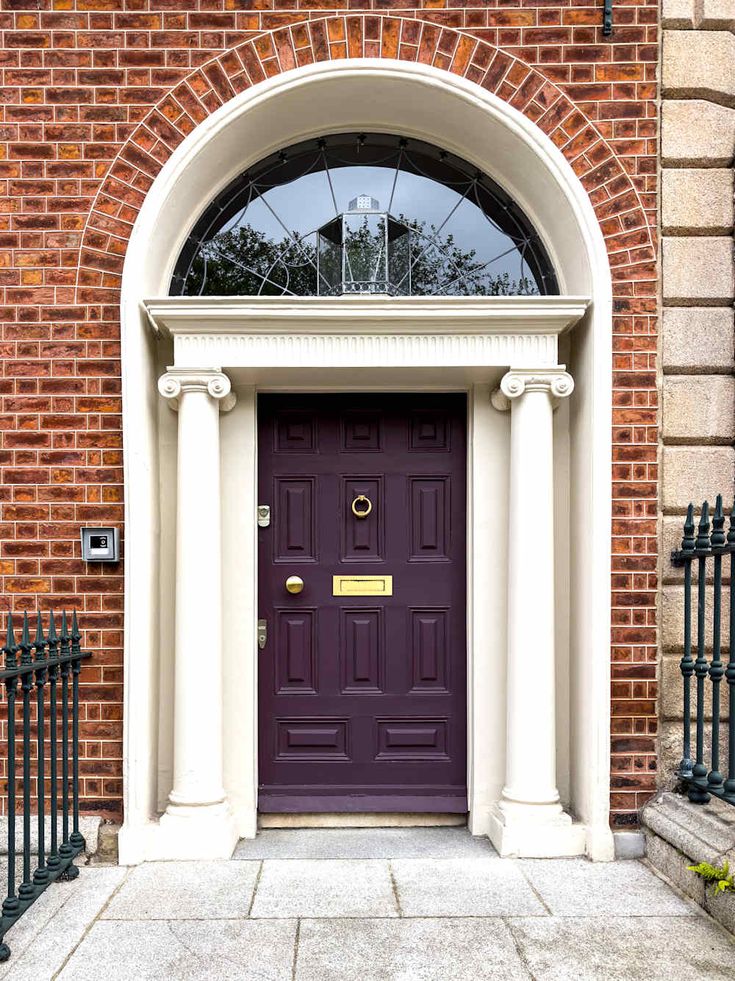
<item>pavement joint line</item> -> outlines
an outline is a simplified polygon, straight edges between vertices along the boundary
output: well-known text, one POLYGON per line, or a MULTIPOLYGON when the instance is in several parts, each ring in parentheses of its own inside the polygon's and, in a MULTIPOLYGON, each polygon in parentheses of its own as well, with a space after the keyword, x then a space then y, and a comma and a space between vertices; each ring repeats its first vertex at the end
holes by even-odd
MULTIPOLYGON (((351 920, 370 919, 394 922, 398 919, 414 920, 427 919, 437 919, 498 920, 503 918, 503 914, 488 914, 440 913, 415 915, 389 916, 341 913, 322 916, 310 915, 301 915, 299 919, 321 921, 337 919, 351 920)), ((585 916, 575 913, 566 916, 562 915, 551 917, 558 920, 580 918, 588 920, 599 919, 605 919, 609 914, 596 914, 592 916, 585 916)), ((254 922, 269 920, 294 920, 294 914, 279 916, 261 916, 252 918, 254 922)), ((518 919, 527 918, 548 919, 548 915, 542 912, 519 914, 513 917, 518 919)), ((654 918, 657 914, 630 916, 626 914, 626 918, 654 918)), ((227 917, 213 917, 200 922, 206 922, 218 919, 223 920, 227 917)), ((140 920, 110 921, 109 919, 105 922, 143 922, 140 920)), ((688 917, 680 916, 676 918, 686 923, 688 917)), ((245 917, 231 918, 242 922, 245 917)), ((146 921, 152 921, 154 918, 146 917, 146 921)), ((190 916, 182 919, 192 920, 190 916)))
POLYGON ((247 918, 251 918, 256 896, 263 870, 264 860, 261 860, 259 866, 254 884, 250 902, 247 913, 247 918))
POLYGON ((530 965, 517 937, 512 928, 512 917, 500 917, 503 923, 510 936, 519 959, 523 967, 527 972, 532 981, 539 981, 531 969, 530 965))
POLYGON ((292 981, 296 981, 297 973, 297 964, 299 948, 301 923, 301 918, 297 918, 294 940, 294 949, 293 953, 291 977, 292 981))
POLYGON ((404 914, 402 908, 398 889, 391 860, 388 860, 388 868, 391 884, 399 918, 403 918, 404 914))
MULTIPOLYGON (((64 959, 58 970, 52 975, 52 981, 59 977, 74 954, 87 937, 92 928, 99 919, 126 882, 132 870, 131 867, 128 867, 120 882, 112 891, 105 902, 92 918, 83 931, 81 936, 78 941, 64 959)), ((79 882, 79 878, 75 881, 79 882)))
POLYGON ((548 916, 554 916, 554 914, 541 893, 539 891, 534 884, 527 873, 523 863, 514 860, 514 864, 520 869, 521 873, 528 884, 535 897, 536 897, 546 912, 548 916))
POLYGON ((461 860, 486 859, 499 862, 512 861, 512 859, 502 859, 495 854, 478 856, 468 855, 434 857, 430 856, 413 856, 405 857, 398 855, 364 856, 354 857, 321 857, 299 856, 281 856, 275 855, 248 859, 234 858, 224 861, 231 861, 238 864, 254 864, 258 862, 354 862, 383 862, 387 861, 418 862, 429 860, 439 863, 461 860))

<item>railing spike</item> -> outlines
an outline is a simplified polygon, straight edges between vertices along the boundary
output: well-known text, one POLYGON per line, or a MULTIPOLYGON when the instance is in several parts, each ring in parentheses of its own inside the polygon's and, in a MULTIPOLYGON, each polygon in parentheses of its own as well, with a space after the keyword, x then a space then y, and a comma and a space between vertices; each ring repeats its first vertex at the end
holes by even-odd
POLYGON ((47 637, 49 644, 54 644, 58 642, 58 637, 56 632, 54 611, 51 608, 49 618, 48 637, 47 637))
POLYGON ((16 656, 18 649, 15 639, 11 612, 8 612, 7 635, 6 643, 3 649, 6 655, 6 667, 9 668, 16 666, 16 656))
POLYGON ((31 660, 31 651, 32 645, 30 639, 28 618, 27 611, 24 611, 23 618, 23 623, 20 642, 18 646, 21 651, 21 664, 29 664, 31 660))
POLYGON ((62 642, 68 642, 70 638, 67 625, 67 617, 66 610, 62 611, 61 627, 61 631, 60 638, 62 642))
POLYGON ((695 546, 697 550, 705 550, 709 549, 709 505, 707 501, 704 501, 702 507, 695 546))
POLYGON ((31 647, 28 616, 27 611, 24 610, 21 640, 21 646, 26 647, 31 647))
POLYGON ((78 625, 77 616, 77 612, 74 608, 72 615, 72 629, 71 634, 72 640, 77 641, 77 642, 81 640, 81 634, 78 625))
POLYGON ((729 527, 727 535, 727 544, 735 544, 735 501, 733 507, 730 514, 729 527))
POLYGON ((684 552, 690 552, 695 550, 695 534, 694 507, 691 502, 688 507, 684 527, 684 536, 682 540, 681 549, 684 552))
POLYGON ((723 547, 726 543, 726 537, 724 533, 724 528, 725 518, 722 500, 722 494, 717 494, 716 503, 712 524, 711 547, 716 548, 723 547))
POLYGON ((41 657, 43 655, 43 651, 45 647, 46 639, 44 636, 41 613, 39 609, 37 616, 37 620, 36 633, 34 641, 34 646, 36 649, 37 657, 41 657))

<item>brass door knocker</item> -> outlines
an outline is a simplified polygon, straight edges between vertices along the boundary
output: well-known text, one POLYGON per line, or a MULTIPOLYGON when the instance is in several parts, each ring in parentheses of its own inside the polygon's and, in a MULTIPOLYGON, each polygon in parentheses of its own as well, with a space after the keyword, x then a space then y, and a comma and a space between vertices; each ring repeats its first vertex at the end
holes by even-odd
POLYGON ((353 501, 351 507, 353 514, 360 519, 366 518, 371 513, 373 505, 371 501, 364 495, 360 493, 353 501), (358 509, 358 505, 363 505, 361 504, 367 505, 361 509, 358 509))

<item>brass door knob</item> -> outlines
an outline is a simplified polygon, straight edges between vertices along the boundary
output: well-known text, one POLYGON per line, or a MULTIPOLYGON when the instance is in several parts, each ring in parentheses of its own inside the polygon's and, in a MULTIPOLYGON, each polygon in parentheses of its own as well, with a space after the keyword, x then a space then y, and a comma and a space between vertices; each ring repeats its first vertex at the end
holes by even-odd
POLYGON ((285 586, 287 591, 292 594, 297 594, 303 591, 304 585, 303 579, 298 576, 294 575, 288 577, 285 582, 285 586))

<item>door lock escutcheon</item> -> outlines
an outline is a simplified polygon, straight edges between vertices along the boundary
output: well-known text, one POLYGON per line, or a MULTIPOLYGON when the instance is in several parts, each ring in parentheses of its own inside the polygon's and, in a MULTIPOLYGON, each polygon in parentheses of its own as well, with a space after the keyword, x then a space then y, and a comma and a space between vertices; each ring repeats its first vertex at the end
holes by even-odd
POLYGON ((257 622, 257 639, 258 647, 261 651, 265 648, 267 641, 267 620, 263 619, 259 619, 257 622))
POLYGON ((264 528, 270 526, 271 514, 271 510, 269 505, 258 505, 257 510, 257 522, 258 526, 264 528))

